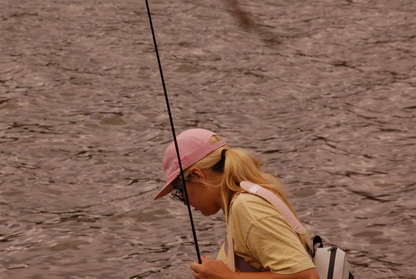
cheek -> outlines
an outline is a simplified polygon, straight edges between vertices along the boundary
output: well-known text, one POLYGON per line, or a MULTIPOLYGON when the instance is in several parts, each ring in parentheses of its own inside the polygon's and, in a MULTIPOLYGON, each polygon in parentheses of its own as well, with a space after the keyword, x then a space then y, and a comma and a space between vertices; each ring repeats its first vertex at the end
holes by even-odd
MULTIPOLYGON (((196 193, 191 189, 187 189, 189 201, 190 205, 194 207, 198 205, 202 202, 201 196, 196 193)), ((187 200, 186 197, 185 198, 185 200, 187 200)), ((185 193, 183 194, 185 195, 185 193)))
POLYGON ((205 201, 200 197, 196 197, 192 200, 191 201, 191 205, 193 205, 196 209, 201 210, 205 208, 206 206, 205 201))

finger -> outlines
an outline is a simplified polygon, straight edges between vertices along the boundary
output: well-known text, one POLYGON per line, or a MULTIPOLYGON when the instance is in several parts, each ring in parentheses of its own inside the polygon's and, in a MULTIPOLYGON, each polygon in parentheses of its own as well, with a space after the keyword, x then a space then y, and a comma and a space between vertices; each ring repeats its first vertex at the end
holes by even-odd
POLYGON ((195 262, 191 264, 190 267, 193 271, 197 273, 200 272, 201 268, 201 265, 199 263, 195 262))

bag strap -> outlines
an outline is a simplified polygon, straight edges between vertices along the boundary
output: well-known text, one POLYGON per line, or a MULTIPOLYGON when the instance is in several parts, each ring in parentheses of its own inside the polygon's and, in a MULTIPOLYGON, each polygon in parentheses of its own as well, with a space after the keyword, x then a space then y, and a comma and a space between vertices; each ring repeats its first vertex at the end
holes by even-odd
POLYGON ((304 235, 306 232, 304 228, 296 217, 286 204, 277 196, 272 192, 256 184, 246 181, 240 182, 240 187, 249 192, 257 195, 265 199, 270 203, 276 207, 285 217, 294 230, 300 235, 304 235))
POLYGON ((334 274, 335 262, 337 247, 331 247, 330 249, 329 247, 330 254, 330 258, 328 270, 328 275, 327 279, 333 279, 334 274))
MULTIPOLYGON (((231 271, 235 271, 237 269, 242 272, 260 272, 260 270, 247 262, 241 257, 235 254, 233 250, 233 246, 232 239, 230 241, 229 236, 227 233, 227 237, 225 240, 224 247, 225 253, 230 260, 227 260, 227 266, 231 271), (228 243, 231 243, 230 248, 230 252, 228 249, 228 243)), ((231 223, 232 225, 232 220, 231 223)))
MULTIPOLYGON (((233 241, 232 237, 233 233, 233 222, 231 217, 227 218, 229 219, 227 227, 227 236, 224 245, 224 249, 227 256, 227 266, 231 271, 235 272, 237 270, 236 269, 241 272, 259 272, 261 271, 247 262, 241 257, 235 254, 234 252, 233 245, 233 241)), ((231 202, 230 203, 230 212, 229 216, 231 216, 232 208, 232 204, 239 194, 240 193, 236 193, 232 198, 231 202)))

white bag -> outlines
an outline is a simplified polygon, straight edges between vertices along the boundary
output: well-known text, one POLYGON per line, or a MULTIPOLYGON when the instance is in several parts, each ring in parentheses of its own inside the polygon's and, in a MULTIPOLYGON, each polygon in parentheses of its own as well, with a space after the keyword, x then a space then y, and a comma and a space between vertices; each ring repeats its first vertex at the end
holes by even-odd
POLYGON ((350 271, 349 262, 348 264, 346 253, 342 250, 336 247, 323 247, 322 239, 318 236, 315 236, 313 240, 314 248, 315 249, 314 254, 313 261, 315 265, 317 271, 321 279, 353 279, 354 277, 350 271), (319 247, 316 247, 316 244, 319 244, 319 247))

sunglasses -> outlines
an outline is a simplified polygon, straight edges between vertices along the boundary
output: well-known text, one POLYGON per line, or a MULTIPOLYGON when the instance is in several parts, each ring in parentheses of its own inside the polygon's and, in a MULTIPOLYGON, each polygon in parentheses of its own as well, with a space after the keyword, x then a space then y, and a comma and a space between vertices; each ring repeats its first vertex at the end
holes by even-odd
POLYGON ((173 193, 172 192, 172 197, 176 200, 183 202, 185 202, 185 197, 184 199, 182 188, 184 184, 183 181, 177 190, 173 193))

